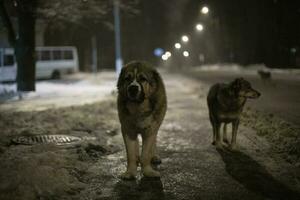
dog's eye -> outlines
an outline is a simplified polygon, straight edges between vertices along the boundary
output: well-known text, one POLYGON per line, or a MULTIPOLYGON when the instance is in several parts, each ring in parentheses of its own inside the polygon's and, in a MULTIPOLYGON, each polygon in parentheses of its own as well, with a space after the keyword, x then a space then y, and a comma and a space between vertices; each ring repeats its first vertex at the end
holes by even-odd
POLYGON ((145 76, 141 75, 139 78, 140 81, 145 82, 143 81, 148 81, 148 80, 145 76))
POLYGON ((127 75, 126 77, 125 75, 125 81, 130 81, 131 79, 131 75, 127 75))

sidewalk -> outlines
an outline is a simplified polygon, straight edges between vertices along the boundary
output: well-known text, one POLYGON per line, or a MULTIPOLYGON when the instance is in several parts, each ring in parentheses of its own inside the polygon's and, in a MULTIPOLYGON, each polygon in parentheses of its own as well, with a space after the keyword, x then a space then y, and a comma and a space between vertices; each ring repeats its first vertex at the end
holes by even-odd
MULTIPOLYGON (((241 126, 238 135, 238 141, 239 152, 218 151, 211 145, 212 131, 208 118, 206 103, 206 96, 208 85, 181 75, 162 72, 168 95, 168 109, 166 117, 159 132, 158 141, 158 149, 162 159, 162 165, 158 168, 162 175, 161 179, 146 179, 139 176, 136 181, 122 181, 118 177, 125 169, 126 157, 117 116, 115 101, 115 94, 111 95, 111 91, 115 85, 112 74, 104 74, 100 82, 93 79, 92 83, 100 87, 109 88, 99 96, 93 96, 92 90, 82 96, 81 92, 74 96, 63 96, 58 102, 75 99, 76 101, 92 99, 91 104, 68 107, 56 107, 56 109, 29 112, 26 103, 11 102, 1 105, 6 111, 23 110, 27 111, 17 114, 8 112, 0 113, 1 118, 0 127, 3 132, 0 142, 0 199, 116 199, 176 199, 180 200, 217 199, 243 200, 262 199, 297 199, 300 191, 299 181, 300 177, 299 169, 295 166, 285 162, 279 157, 273 154, 267 141, 259 136, 249 127, 241 126), (10 145, 6 139, 13 135, 24 134, 23 132, 32 134, 47 133, 45 134, 62 133, 76 136, 95 138, 88 140, 73 148, 61 148, 51 145, 36 145, 32 146, 10 145)), ((37 107, 54 106, 54 96, 51 103, 42 104, 44 99, 40 99, 37 107)), ((38 101, 33 99, 25 101, 29 103, 38 101)))

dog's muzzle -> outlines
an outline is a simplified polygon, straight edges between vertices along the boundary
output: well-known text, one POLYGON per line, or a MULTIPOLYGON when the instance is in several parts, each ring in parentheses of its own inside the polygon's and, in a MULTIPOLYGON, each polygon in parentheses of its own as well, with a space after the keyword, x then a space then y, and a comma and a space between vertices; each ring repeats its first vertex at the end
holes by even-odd
POLYGON ((252 91, 248 93, 247 97, 253 99, 259 98, 261 95, 262 94, 257 91, 253 90, 252 91))
POLYGON ((141 92, 141 87, 139 83, 138 85, 138 83, 134 81, 134 82, 131 83, 127 88, 127 92, 129 99, 134 100, 138 100, 140 98, 141 92))

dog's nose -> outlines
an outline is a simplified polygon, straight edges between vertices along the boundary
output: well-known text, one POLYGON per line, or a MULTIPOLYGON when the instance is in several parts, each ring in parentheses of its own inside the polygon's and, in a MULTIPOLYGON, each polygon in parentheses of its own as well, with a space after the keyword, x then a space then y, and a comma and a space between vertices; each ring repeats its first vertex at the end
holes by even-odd
POLYGON ((139 88, 137 85, 131 85, 130 87, 129 85, 128 91, 131 96, 136 96, 138 94, 139 88))
POLYGON ((261 95, 261 93, 259 92, 257 92, 257 97, 260 97, 261 95))

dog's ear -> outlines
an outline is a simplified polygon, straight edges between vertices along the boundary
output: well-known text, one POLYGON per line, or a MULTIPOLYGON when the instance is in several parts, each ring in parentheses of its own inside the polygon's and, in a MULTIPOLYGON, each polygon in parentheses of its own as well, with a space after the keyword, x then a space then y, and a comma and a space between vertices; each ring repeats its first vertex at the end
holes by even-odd
POLYGON ((121 87, 124 82, 123 78, 124 80, 124 78, 126 67, 125 65, 121 70, 121 71, 118 78, 117 84, 117 88, 119 91, 121 87))
POLYGON ((231 84, 231 86, 235 91, 239 91, 242 85, 242 81, 244 80, 241 76, 240 78, 236 78, 231 84))
POLYGON ((155 83, 159 83, 157 82, 161 81, 161 78, 158 72, 154 69, 152 71, 153 81, 154 79, 155 83))
POLYGON ((162 82, 162 80, 159 74, 155 69, 151 69, 151 76, 152 76, 149 83, 151 87, 152 93, 151 91, 152 95, 154 95, 158 92, 157 89, 159 89, 160 85, 162 82))

